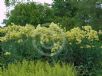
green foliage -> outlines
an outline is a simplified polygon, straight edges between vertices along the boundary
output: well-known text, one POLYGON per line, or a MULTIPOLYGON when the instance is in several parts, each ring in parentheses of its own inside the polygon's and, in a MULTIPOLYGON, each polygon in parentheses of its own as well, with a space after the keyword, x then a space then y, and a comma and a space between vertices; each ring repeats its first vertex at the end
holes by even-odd
POLYGON ((66 28, 66 30, 68 30, 72 28, 77 25, 76 21, 77 23, 77 18, 76 20, 75 16, 77 12, 77 7, 73 5, 76 5, 72 3, 74 2, 71 0, 54 0, 53 5, 52 3, 52 7, 54 11, 54 18, 53 22, 58 23, 62 25, 64 25, 62 26, 66 28))
POLYGON ((78 0, 77 5, 78 8, 77 15, 76 15, 79 20, 80 22, 81 20, 81 25, 90 24, 96 29, 98 29, 96 30, 102 29, 101 25, 102 23, 101 24, 102 21, 101 15, 102 16, 100 13, 102 13, 102 9, 100 4, 102 3, 102 0, 89 0, 91 1, 87 0, 81 0, 83 1, 79 0, 78 0))
POLYGON ((34 3, 20 3, 15 6, 15 9, 11 11, 9 18, 6 22, 7 26, 8 25, 12 23, 19 25, 25 26, 27 23, 30 24, 34 25, 35 26, 39 24, 47 23, 52 22, 53 12, 53 11, 47 4, 41 5, 43 4, 37 4, 33 2, 34 3))
POLYGON ((67 30, 72 28, 77 25, 78 27, 79 25, 82 26, 89 24, 92 25, 95 29, 100 30, 98 29, 102 29, 101 25, 102 23, 102 17, 101 12, 102 14, 102 9, 100 4, 102 3, 102 0, 89 0, 91 1, 87 0, 54 0, 52 6, 55 15, 54 15, 56 20, 53 20, 58 22, 56 23, 59 23, 63 25, 65 27, 66 27, 67 30))
POLYGON ((8 27, 1 28, 2 32, 3 34, 4 32, 4 36, 0 37, 1 41, 1 47, 3 51, 3 55, 1 56, 3 56, 2 63, 5 63, 2 65, 8 64, 10 62, 14 62, 16 60, 22 60, 24 58, 28 59, 33 58, 34 58, 36 53, 33 52, 35 52, 32 44, 32 39, 31 38, 32 32, 35 28, 34 27, 30 25, 26 25, 25 27, 19 26, 17 26, 13 24, 12 26, 8 26, 8 27), (6 52, 10 52, 12 54, 8 56, 9 55, 5 55, 6 52))
POLYGON ((0 38, 0 40, 2 44, 1 49, 2 47, 3 53, 1 63, 4 65, 16 61, 22 61, 23 59, 32 60, 42 60, 51 62, 51 63, 60 61, 62 63, 64 62, 67 63, 75 64, 73 65, 76 66, 78 71, 82 76, 85 75, 95 76, 96 75, 96 71, 101 68, 101 67, 100 63, 102 59, 102 44, 100 38, 101 34, 99 35, 97 31, 93 30, 91 26, 87 25, 80 28, 81 27, 76 27, 68 31, 65 31, 58 26, 57 24, 51 23, 49 26, 45 27, 43 26, 42 28, 39 24, 35 29, 34 26, 29 25, 23 26, 14 25, 2 28, 0 28, 0 33, 4 33, 3 34, 0 38))
POLYGON ((102 40, 102 30, 99 30, 99 38, 101 42, 102 40))
POLYGON ((3 72, 1 69, 0 72, 0 76, 77 76, 77 72, 76 71, 73 67, 74 66, 69 65, 65 65, 64 63, 64 65, 56 64, 53 66, 52 66, 48 63, 44 62, 40 62, 40 61, 36 63, 32 61, 28 62, 29 61, 24 61, 21 63, 19 62, 15 64, 10 64, 9 63, 8 68, 3 68, 3 72))
POLYGON ((7 5, 8 7, 10 3, 9 0, 5 0, 6 7, 7 5))
POLYGON ((72 1, 70 0, 59 0, 61 1, 57 0, 54 0, 52 7, 54 10, 55 15, 61 17, 68 16, 66 17, 71 17, 75 16, 76 12, 76 10, 77 8, 73 6, 75 5, 72 5, 72 1))
POLYGON ((98 36, 98 32, 94 30, 89 26, 85 26, 83 27, 81 28, 83 29, 76 27, 78 28, 74 28, 69 31, 66 32, 66 34, 68 42, 66 45, 66 46, 64 50, 57 58, 62 60, 60 61, 74 63, 75 66, 77 66, 81 76, 88 75, 92 76, 96 76, 97 69, 98 70, 100 70, 101 66, 100 64, 102 57, 101 58, 102 54, 102 50, 101 46, 102 44, 99 39, 98 36))
MULTIPOLYGON (((43 4, 38 4, 33 2, 29 2, 31 1, 29 0, 28 3, 23 3, 25 2, 19 3, 16 5, 15 6, 14 10, 11 11, 6 22, 6 25, 8 25, 12 23, 14 23, 18 25, 23 25, 24 27, 27 23, 30 24, 31 24, 35 26, 39 24, 44 24, 52 22, 58 23, 62 25, 67 29, 65 30, 68 30, 74 27, 75 26, 84 26, 88 24, 89 24, 94 27, 94 28, 98 30, 101 29, 102 29, 101 25, 102 23, 102 14, 101 16, 102 10, 101 5, 100 5, 102 2, 101 0, 72 0, 53 0, 53 5, 52 3, 51 7, 47 4, 41 5, 43 4)), ((9 3, 9 0, 5 0, 5 2, 9 3)), ((14 0, 14 2, 15 4, 15 0, 14 0)))

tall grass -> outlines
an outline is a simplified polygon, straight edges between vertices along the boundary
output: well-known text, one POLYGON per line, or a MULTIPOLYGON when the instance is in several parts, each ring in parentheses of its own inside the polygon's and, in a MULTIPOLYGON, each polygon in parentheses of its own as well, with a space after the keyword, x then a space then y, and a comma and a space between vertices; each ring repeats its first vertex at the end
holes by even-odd
POLYGON ((52 66, 48 63, 42 62, 40 62, 40 61, 36 63, 31 61, 32 62, 24 61, 21 63, 19 62, 15 64, 10 64, 9 63, 8 68, 4 69, 2 70, 4 71, 0 70, 0 74, 2 74, 0 76, 77 76, 77 73, 73 67, 74 66, 68 65, 64 65, 56 64, 52 66))

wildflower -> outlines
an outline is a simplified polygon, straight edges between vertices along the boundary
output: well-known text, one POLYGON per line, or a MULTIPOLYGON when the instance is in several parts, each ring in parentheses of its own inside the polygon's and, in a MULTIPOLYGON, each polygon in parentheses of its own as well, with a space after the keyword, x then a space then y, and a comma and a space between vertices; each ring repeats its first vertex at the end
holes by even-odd
POLYGON ((88 31, 92 30, 92 27, 88 25, 89 26, 85 26, 81 27, 86 31, 88 31))

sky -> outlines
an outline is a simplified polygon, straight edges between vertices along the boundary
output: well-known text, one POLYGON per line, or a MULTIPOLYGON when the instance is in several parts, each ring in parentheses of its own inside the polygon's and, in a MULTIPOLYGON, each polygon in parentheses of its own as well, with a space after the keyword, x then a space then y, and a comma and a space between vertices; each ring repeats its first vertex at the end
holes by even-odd
POLYGON ((4 3, 4 0, 0 0, 0 27, 2 25, 3 26, 1 23, 4 21, 2 20, 6 18, 5 14, 6 12, 6 7, 4 3))
MULTIPOLYGON (((4 21, 2 20, 6 18, 6 14, 5 16, 6 12, 6 7, 4 3, 4 0, 0 0, 0 26, 4 26, 5 25, 1 23, 4 21)), ((35 0, 35 2, 43 3, 47 3, 51 4, 52 2, 52 0, 35 0)))

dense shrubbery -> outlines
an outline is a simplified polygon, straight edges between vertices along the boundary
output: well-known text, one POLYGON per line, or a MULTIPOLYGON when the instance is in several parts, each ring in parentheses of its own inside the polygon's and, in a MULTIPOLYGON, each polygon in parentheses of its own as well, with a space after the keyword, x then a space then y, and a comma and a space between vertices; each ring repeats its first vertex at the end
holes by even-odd
POLYGON ((63 64, 63 65, 58 64, 54 65, 50 65, 49 63, 44 62, 40 62, 40 61, 36 63, 37 62, 31 62, 33 61, 27 62, 29 61, 24 61, 21 63, 19 62, 15 64, 10 64, 8 65, 8 69, 6 69, 4 68, 3 72, 0 68, 0 76, 77 76, 77 73, 74 67, 70 65, 63 64))
POLYGON ((102 51, 101 53, 102 49, 101 46, 102 44, 98 35, 98 32, 94 30, 93 30, 91 26, 83 26, 82 28, 76 27, 68 31, 65 31, 58 26, 57 24, 52 23, 48 26, 50 27, 41 27, 39 24, 36 28, 30 25, 22 26, 18 26, 13 24, 12 26, 4 27, 5 28, 0 28, 0 37, 2 52, 1 65, 5 65, 7 64, 19 60, 17 61, 22 61, 23 59, 32 60, 42 60, 42 58, 45 62, 46 60, 52 63, 58 62, 58 61, 62 63, 69 63, 74 64, 81 76, 87 75, 88 76, 96 76, 97 70, 101 69, 102 51))

